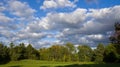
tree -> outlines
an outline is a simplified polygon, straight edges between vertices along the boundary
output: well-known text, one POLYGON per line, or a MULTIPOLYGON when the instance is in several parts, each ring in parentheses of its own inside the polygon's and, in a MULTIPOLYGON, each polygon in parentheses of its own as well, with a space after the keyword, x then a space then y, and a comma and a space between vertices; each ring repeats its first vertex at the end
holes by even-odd
POLYGON ((97 48, 94 50, 94 60, 96 63, 100 63, 103 62, 104 54, 105 49, 103 44, 98 44, 97 48))
POLYGON ((75 56, 76 58, 75 53, 75 48, 73 44, 69 42, 67 43, 65 44, 67 45, 65 45, 68 51, 68 55, 67 56, 69 61, 71 61, 75 60, 75 56))
POLYGON ((39 56, 39 52, 35 49, 33 48, 31 44, 29 44, 26 48, 27 59, 34 59, 38 60, 40 57, 39 56))
POLYGON ((68 49, 69 48, 67 48, 64 46, 63 45, 61 50, 62 56, 62 61, 66 62, 69 61, 70 61, 69 53, 70 53, 68 49))
POLYGON ((10 53, 9 53, 12 61, 13 59, 15 61, 25 59, 25 55, 26 49, 24 43, 19 44, 18 46, 14 46, 14 43, 10 43, 10 53))
POLYGON ((69 61, 69 57, 67 56, 69 56, 69 52, 67 48, 64 46, 58 45, 54 45, 48 48, 41 48, 40 51, 40 59, 43 60, 57 61, 69 61))
POLYGON ((49 56, 50 55, 49 50, 48 48, 40 48, 39 52, 40 56, 40 60, 51 60, 49 56))
POLYGON ((2 42, 1 44, 0 42, 0 64, 3 63, 5 63, 9 61, 10 60, 9 55, 9 50, 6 45, 5 47, 2 42))
POLYGON ((110 45, 106 46, 104 56, 104 61, 109 63, 113 63, 118 61, 118 55, 116 51, 116 49, 113 44, 108 44, 110 45))
POLYGON ((63 46, 58 45, 54 45, 50 47, 49 50, 49 56, 52 61, 62 61, 62 56, 63 58, 64 54, 62 47, 63 49, 63 46))
POLYGON ((19 46, 18 51, 20 55, 19 60, 26 59, 27 55, 26 54, 26 48, 24 43, 20 43, 19 46))
POLYGON ((8 45, 10 45, 10 53, 9 51, 10 59, 13 60, 14 60, 14 43, 12 42, 8 45))
POLYGON ((10 54, 11 60, 15 61, 19 60, 20 57, 19 48, 20 47, 16 46, 10 50, 10 54))
POLYGON ((113 35, 109 38, 111 42, 114 46, 116 49, 116 51, 118 55, 118 62, 120 62, 120 23, 118 21, 116 24, 115 22, 114 28, 115 26, 115 31, 114 35, 113 35))
POLYGON ((92 50, 89 46, 85 45, 80 45, 82 46, 78 46, 78 50, 80 50, 78 52, 79 60, 83 62, 87 61, 91 61, 92 57, 92 50))
POLYGON ((11 49, 15 47, 13 46, 15 46, 13 42, 12 42, 9 44, 11 49))
POLYGON ((75 50, 75 48, 73 44, 69 42, 67 43, 65 44, 67 45, 65 45, 72 54, 75 50))

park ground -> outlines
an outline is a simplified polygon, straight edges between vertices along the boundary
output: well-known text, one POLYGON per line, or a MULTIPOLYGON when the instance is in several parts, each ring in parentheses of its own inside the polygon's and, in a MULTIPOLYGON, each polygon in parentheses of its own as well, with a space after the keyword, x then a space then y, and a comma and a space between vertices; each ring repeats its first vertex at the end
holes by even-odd
POLYGON ((23 60, 19 61, 11 61, 8 63, 0 65, 0 67, 120 67, 120 64, 111 64, 113 63, 109 64, 111 63, 107 64, 97 64, 93 62, 59 62, 51 61, 47 61, 33 60, 23 60))

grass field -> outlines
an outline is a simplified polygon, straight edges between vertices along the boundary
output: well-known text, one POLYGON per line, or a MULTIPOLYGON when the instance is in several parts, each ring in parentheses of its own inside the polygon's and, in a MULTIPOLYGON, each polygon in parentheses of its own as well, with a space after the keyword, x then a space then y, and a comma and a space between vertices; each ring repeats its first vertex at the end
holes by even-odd
POLYGON ((120 64, 96 64, 92 62, 59 62, 47 61, 33 60, 23 60, 19 61, 12 61, 6 64, 0 65, 0 67, 120 67, 120 64))

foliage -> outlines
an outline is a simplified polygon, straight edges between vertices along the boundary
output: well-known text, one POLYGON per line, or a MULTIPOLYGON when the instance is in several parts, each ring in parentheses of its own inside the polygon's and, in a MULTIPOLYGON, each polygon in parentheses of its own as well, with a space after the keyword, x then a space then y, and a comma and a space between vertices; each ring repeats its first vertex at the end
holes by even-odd
POLYGON ((3 43, 0 43, 0 64, 3 63, 5 63, 10 60, 9 55, 9 48, 8 47, 3 45, 3 43))
POLYGON ((92 55, 92 50, 89 46, 85 45, 80 46, 78 47, 79 53, 78 51, 79 60, 83 62, 87 61, 91 61, 92 55))
POLYGON ((105 62, 111 62, 109 63, 117 62, 118 58, 117 60, 118 56, 116 50, 116 49, 113 44, 108 44, 110 45, 106 46, 105 50, 104 59, 105 62))
POLYGON ((105 49, 103 44, 98 44, 97 49, 94 50, 94 61, 97 63, 102 63, 103 62, 104 54, 105 49))
POLYGON ((26 48, 27 59, 34 59, 38 60, 39 58, 39 53, 35 48, 34 49, 30 43, 26 48))
POLYGON ((116 63, 114 62, 119 62, 119 54, 117 52, 116 48, 114 44, 110 44, 107 46, 103 46, 103 44, 98 44, 97 48, 94 50, 92 50, 89 46, 85 45, 81 45, 77 47, 74 46, 74 44, 70 44, 70 42, 68 46, 68 42, 65 46, 63 45, 54 45, 48 48, 41 48, 38 50, 31 46, 33 45, 30 44, 27 46, 26 47, 24 43, 18 44, 20 45, 15 46, 14 43, 10 43, 10 47, 5 46, 2 44, 0 44, 0 61, 5 61, 9 59, 9 60, 16 61, 26 59, 32 59, 36 60, 40 59, 41 60, 56 61, 70 62, 73 61, 80 62, 78 61, 85 62, 89 62, 94 61, 98 63, 105 62, 114 63, 112 62, 116 63))
POLYGON ((26 49, 24 43, 22 43, 18 46, 14 46, 13 42, 12 44, 11 42, 10 47, 11 45, 10 50, 10 54, 9 52, 11 59, 12 60, 16 61, 19 60, 27 58, 25 56, 25 51, 26 49))
POLYGON ((120 23, 118 21, 116 24, 115 22, 114 28, 115 26, 115 31, 114 36, 113 34, 110 38, 111 43, 112 43, 115 50, 113 51, 115 52, 110 53, 117 58, 115 59, 117 60, 113 59, 117 62, 120 62, 120 23))

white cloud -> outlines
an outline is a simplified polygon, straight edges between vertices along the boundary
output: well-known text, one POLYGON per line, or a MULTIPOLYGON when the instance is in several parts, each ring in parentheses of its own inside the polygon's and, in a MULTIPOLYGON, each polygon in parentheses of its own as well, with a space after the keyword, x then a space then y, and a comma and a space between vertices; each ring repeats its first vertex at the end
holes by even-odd
POLYGON ((87 10, 85 9, 78 9, 80 8, 76 9, 75 11, 68 13, 48 13, 47 16, 41 19, 41 22, 39 22, 42 27, 43 25, 43 28, 47 29, 45 28, 50 29, 56 29, 60 30, 64 28, 69 28, 74 27, 72 28, 77 27, 85 20, 86 16, 85 14, 87 10))
POLYGON ((26 20, 29 19, 27 20, 33 19, 34 15, 34 14, 36 11, 36 10, 31 8, 26 2, 21 2, 17 0, 12 0, 8 1, 8 7, 7 5, 8 9, 9 11, 10 9, 10 13, 18 17, 21 17, 18 19, 22 20, 26 20))
POLYGON ((5 23, 14 21, 13 20, 13 19, 6 16, 2 13, 0 13, 0 23, 5 23))
MULTIPOLYGON (((26 22, 32 21, 35 17, 34 18, 34 13, 37 11, 33 9, 27 4, 29 3, 18 1, 20 0, 12 0, 6 1, 2 0, 4 1, 0 3, 0 9, 1 7, 0 12, 0 31, 1 29, 0 33, 0 37, 5 37, 3 38, 10 40, 8 41, 13 41, 21 38, 17 36, 21 34, 18 34, 18 32, 24 29, 25 23, 27 24, 26 22)), ((36 36, 38 35, 34 34, 33 35, 31 34, 34 38, 34 36, 38 37, 36 36)), ((26 35, 25 32, 24 35, 26 35)), ((41 36, 40 33, 39 35, 41 36)))
POLYGON ((106 37, 101 34, 91 34, 93 35, 89 35, 86 37, 92 39, 97 40, 102 40, 106 37))
MULTIPOLYGON (((48 34, 44 35, 47 37, 41 37, 41 39, 48 38, 52 38, 56 41, 59 41, 59 43, 61 42, 62 44, 67 42, 71 42, 77 44, 89 44, 91 46, 95 46, 95 44, 100 43, 104 43, 108 42, 108 39, 107 32, 112 31, 114 27, 113 27, 116 20, 117 19, 119 19, 119 12, 120 10, 117 8, 120 8, 120 6, 114 6, 114 7, 98 9, 91 9, 87 10, 87 9, 78 8, 72 12, 66 13, 49 13, 44 17, 40 18, 35 21, 30 23, 24 30, 24 33, 28 32, 30 33, 34 33, 35 31, 38 36, 37 37, 41 36, 39 34, 41 33, 42 35, 44 31, 45 32, 48 34), (51 33, 52 31, 54 33, 51 33), (51 32, 49 32, 50 30, 51 32), (116 13, 118 14, 115 14, 116 13)), ((36 40, 37 39, 33 34, 31 35, 28 34, 31 39, 30 41, 33 42, 33 41, 38 42, 40 42, 36 44, 41 44, 43 46, 42 44, 51 44, 56 42, 36 40)))
POLYGON ((73 8, 77 6, 74 4, 78 1, 76 0, 73 1, 73 2, 69 0, 46 0, 42 3, 44 4, 39 8, 44 10, 50 8, 58 8, 71 7, 73 8))
POLYGON ((96 9, 92 9, 88 10, 91 12, 87 13, 87 16, 92 19, 88 20, 87 21, 87 22, 83 24, 83 26, 81 29, 83 34, 85 32, 88 33, 107 33, 105 32, 110 31, 114 29, 114 27, 113 27, 115 22, 120 21, 120 15, 119 17, 120 13, 120 8, 119 10, 120 6, 115 6, 113 7, 108 8, 96 9))
MULTIPOLYGON (((59 43, 63 44, 67 42, 71 42, 75 44, 87 44, 91 46, 97 46, 93 44, 102 43, 100 42, 104 43, 108 42, 108 38, 110 35, 109 31, 110 32, 113 31, 114 27, 113 27, 115 22, 118 21, 120 21, 120 7, 119 5, 117 6, 107 8, 95 9, 89 9, 77 8, 71 12, 58 12, 60 13, 54 12, 50 12, 45 15, 47 16, 41 17, 39 18, 34 16, 36 10, 32 9, 29 5, 29 4, 25 2, 21 2, 18 0, 12 0, 7 2, 7 6, 0 6, 1 10, 0 8, 0 38, 4 38, 9 40, 6 41, 22 42, 34 44, 35 47, 39 47, 49 46, 53 44, 54 43, 58 44, 59 43), (4 11, 8 12, 10 16, 8 16, 2 11, 4 11), (27 20, 29 20, 29 22, 28 21, 24 21, 27 20), (23 23, 26 22, 28 22, 29 23, 23 23), (29 19, 31 19, 32 17, 32 20, 29 19), (24 22, 22 22, 23 20, 24 22)), ((74 2, 73 2, 69 0, 45 0, 44 3, 48 1, 50 1, 49 4, 43 4, 43 7, 42 5, 41 9, 56 8, 60 7, 61 8, 67 7, 71 7, 75 6, 74 2)))
POLYGON ((76 27, 74 28, 79 27, 79 25, 85 20, 86 14, 85 16, 86 10, 84 9, 76 9, 75 11, 68 13, 49 13, 45 16, 47 17, 42 17, 42 18, 35 20, 37 21, 32 22, 29 24, 28 25, 24 31, 39 32, 46 30, 57 30, 57 31, 61 30, 65 28, 72 28, 76 27))
POLYGON ((56 8, 57 6, 56 2, 52 1, 54 0, 48 1, 45 0, 43 4, 44 5, 40 7, 41 9, 52 8, 56 8))
POLYGON ((26 39, 24 40, 29 39, 40 39, 46 36, 46 33, 37 33, 31 32, 33 33, 29 32, 25 32, 21 33, 22 32, 18 33, 17 38, 18 36, 20 40, 22 40, 26 39), (27 35, 26 36, 26 34, 27 34, 27 35))

